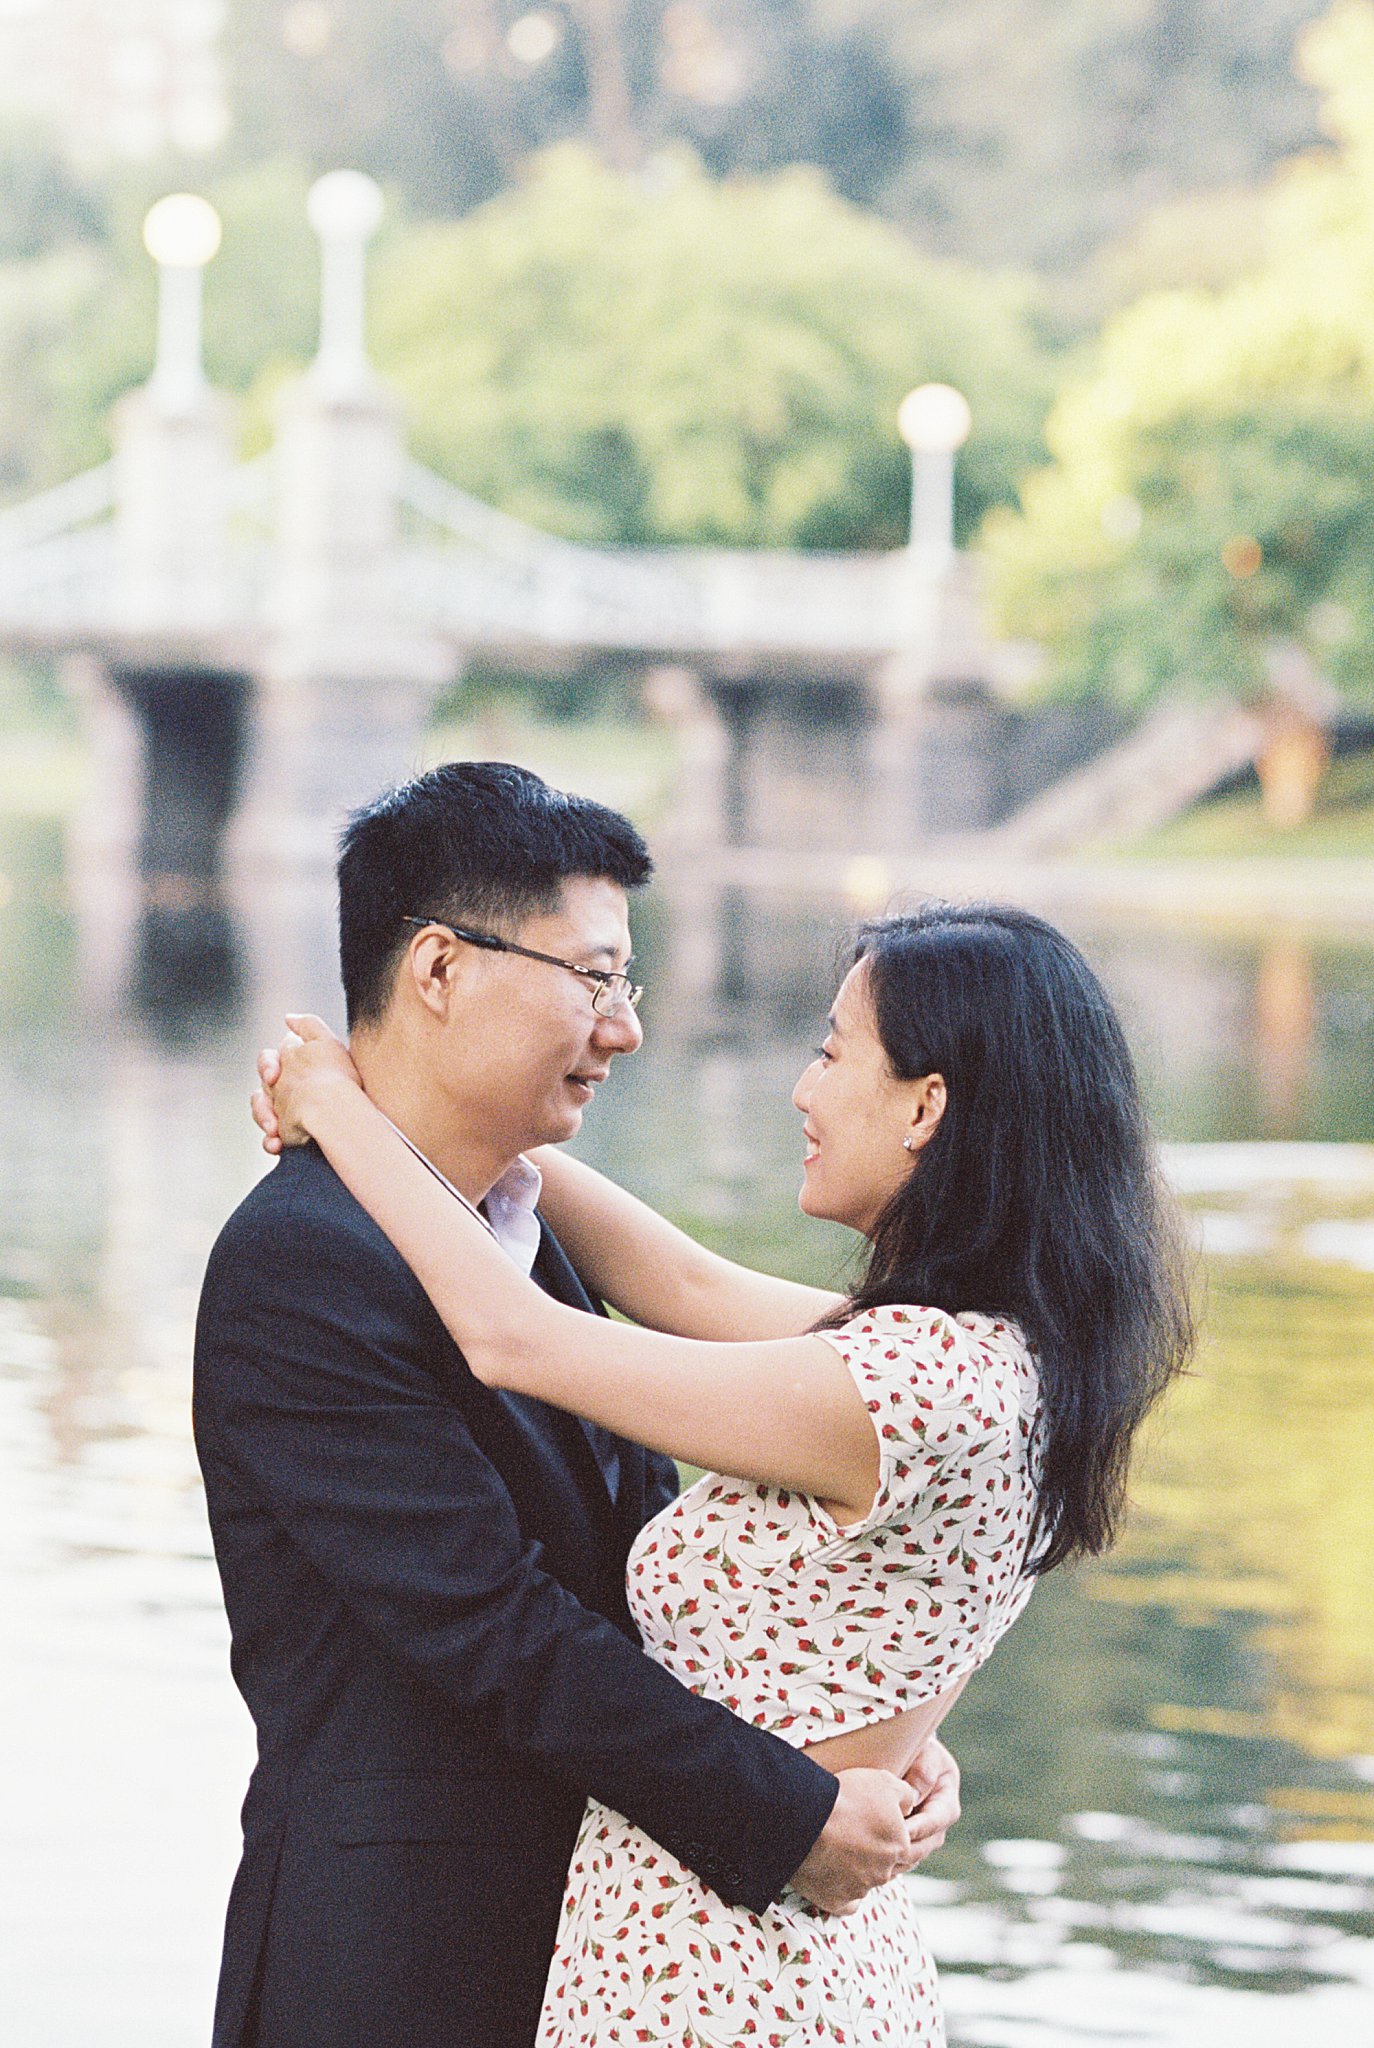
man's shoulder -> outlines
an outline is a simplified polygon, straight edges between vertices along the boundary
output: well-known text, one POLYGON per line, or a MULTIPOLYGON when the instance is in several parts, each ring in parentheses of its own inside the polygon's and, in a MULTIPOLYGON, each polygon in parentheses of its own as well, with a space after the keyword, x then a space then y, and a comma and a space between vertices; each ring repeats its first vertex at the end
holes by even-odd
POLYGON ((382 1231, 340 1179, 318 1148, 312 1144, 288 1150, 248 1193, 220 1229, 207 1267, 207 1287, 249 1265, 258 1273, 282 1261, 300 1274, 303 1257, 357 1267, 372 1276, 387 1271, 409 1275, 409 1270, 382 1231))

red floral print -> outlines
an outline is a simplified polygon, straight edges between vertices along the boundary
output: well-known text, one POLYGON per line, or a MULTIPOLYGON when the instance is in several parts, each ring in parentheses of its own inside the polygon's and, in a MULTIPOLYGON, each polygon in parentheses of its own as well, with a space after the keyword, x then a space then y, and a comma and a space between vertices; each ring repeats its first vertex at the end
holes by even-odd
MULTIPOLYGON (((708 1473, 642 1531, 629 1558, 629 1599, 648 1652, 691 1687, 797 1746, 893 1715, 936 1695, 983 1661, 1030 1597, 1024 1563, 1035 1496, 1036 1367, 1015 1326, 983 1316, 884 1306, 825 1334, 853 1374, 873 1418, 880 1454, 879 1490, 863 1522, 842 1528, 810 1497, 708 1473)), ((574 1855, 538 2038, 547 2048, 943 2048, 936 1980, 906 1886, 881 1887, 854 1916, 824 1917, 791 1892, 762 1916, 727 1906, 701 1880, 619 1814, 590 1801, 574 1855)))

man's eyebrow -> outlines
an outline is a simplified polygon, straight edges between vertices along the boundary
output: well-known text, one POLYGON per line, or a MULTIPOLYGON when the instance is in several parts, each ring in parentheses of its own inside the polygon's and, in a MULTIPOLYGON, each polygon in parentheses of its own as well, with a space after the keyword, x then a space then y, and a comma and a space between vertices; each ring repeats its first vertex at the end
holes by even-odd
POLYGON ((840 1036, 844 1035, 837 1021, 835 1014, 832 1012, 827 1016, 826 1021, 828 1032, 833 1035, 840 1036))
MULTIPOLYGON (((619 948, 613 943, 603 943, 598 945, 590 946, 582 949, 582 957, 589 960, 600 954, 614 962, 619 948)), ((628 969, 634 962, 635 955, 632 953, 627 956, 623 968, 628 969)))

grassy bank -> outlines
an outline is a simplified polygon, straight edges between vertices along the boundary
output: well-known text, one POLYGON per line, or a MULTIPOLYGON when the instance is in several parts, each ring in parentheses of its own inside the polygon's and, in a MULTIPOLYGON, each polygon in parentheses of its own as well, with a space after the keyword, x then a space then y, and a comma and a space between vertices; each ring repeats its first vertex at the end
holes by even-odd
POLYGON ((86 780, 86 757, 80 742, 66 735, 47 732, 0 731, 0 817, 66 817, 75 808, 86 780))
POLYGON ((1374 753, 1364 753, 1332 764, 1324 780, 1313 817, 1303 826, 1284 830, 1265 821, 1258 791, 1240 792, 1200 804, 1162 828, 1129 840, 1107 842, 1088 850, 1083 857, 1092 859, 1222 861, 1245 859, 1341 860, 1374 859, 1374 753))
MULTIPOLYGON (((466 723, 438 725, 423 736, 416 763, 424 767, 450 758, 517 759, 559 786, 573 788, 629 813, 650 831, 661 820, 671 798, 675 755, 672 737, 659 728, 622 720, 542 721, 498 705, 466 723)), ((49 726, 0 725, 0 816, 67 818, 87 785, 88 756, 80 738, 49 726)))
POLYGON ((660 727, 628 718, 575 721, 541 721, 526 711, 497 700, 468 721, 438 725, 426 735, 423 752, 424 765, 457 759, 516 760, 559 787, 570 788, 629 814, 649 832, 662 821, 672 796, 676 754, 673 736, 660 727))
MULTIPOLYGON (((618 718, 571 721, 541 720, 519 705, 498 701, 466 721, 437 724, 422 740, 417 766, 455 758, 518 759, 561 787, 572 788, 629 813, 651 835, 665 822, 672 800, 677 759, 674 734, 643 722, 618 718)), ((1287 863, 1318 876, 1323 865, 1374 862, 1374 758, 1374 752, 1335 763, 1327 774, 1314 817, 1305 825, 1285 832, 1264 821, 1257 792, 1242 792, 1204 803, 1158 830, 1129 839, 1101 841, 1072 858, 1067 868, 1181 864, 1234 872, 1238 862, 1287 863)), ((69 817, 86 785, 88 758, 78 737, 49 725, 0 728, 0 817, 69 817)))

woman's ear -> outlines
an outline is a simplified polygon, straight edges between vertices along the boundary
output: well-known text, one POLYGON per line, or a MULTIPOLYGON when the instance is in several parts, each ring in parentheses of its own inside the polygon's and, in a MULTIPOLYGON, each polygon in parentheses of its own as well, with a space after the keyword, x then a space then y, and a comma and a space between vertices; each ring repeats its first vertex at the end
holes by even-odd
POLYGON ((915 1154, 931 1139, 942 1118, 947 1104, 947 1092, 943 1076, 931 1073, 914 1084, 909 1125, 903 1140, 904 1148, 915 1154))

